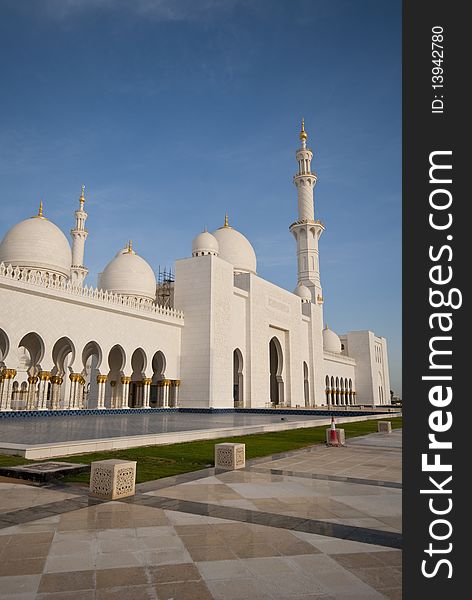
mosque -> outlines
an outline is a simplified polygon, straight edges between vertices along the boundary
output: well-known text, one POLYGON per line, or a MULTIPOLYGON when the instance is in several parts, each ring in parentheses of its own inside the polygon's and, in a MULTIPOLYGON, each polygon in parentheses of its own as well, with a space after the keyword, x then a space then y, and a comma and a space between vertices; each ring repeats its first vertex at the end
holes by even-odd
POLYGON ((319 241, 325 229, 321 221, 315 218, 313 190, 318 178, 311 168, 312 152, 307 146, 307 134, 302 120, 300 147, 296 152, 298 169, 293 179, 298 195, 298 217, 289 227, 297 246, 298 284, 292 293, 258 276, 256 255, 250 242, 225 219, 224 225, 211 233, 204 231, 193 239, 191 257, 175 261, 175 275, 157 278, 148 262, 136 253, 131 243, 119 251, 99 275, 96 287, 85 285, 84 251, 87 237, 84 187, 81 192, 70 245, 64 233, 44 215, 41 204, 38 214, 13 226, 0 243, 0 411, 24 411, 182 407, 248 408, 289 407, 313 407, 390 404, 390 389, 386 339, 368 331, 352 331, 340 336, 323 324, 323 293, 320 280, 319 241))

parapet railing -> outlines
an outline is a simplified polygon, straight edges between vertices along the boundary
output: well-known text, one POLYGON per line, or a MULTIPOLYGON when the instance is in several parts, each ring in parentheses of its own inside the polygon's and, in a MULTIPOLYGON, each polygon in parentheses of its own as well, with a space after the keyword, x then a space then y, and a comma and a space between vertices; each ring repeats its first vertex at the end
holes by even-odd
POLYGON ((2 262, 0 265, 0 278, 46 289, 66 293, 74 296, 78 298, 88 299, 114 306, 128 308, 144 312, 148 314, 159 316, 169 316, 183 321, 184 315, 183 311, 177 310, 169 307, 161 306, 151 301, 125 296, 90 286, 75 286, 69 281, 61 280, 19 267, 14 267, 10 264, 6 265, 2 262))

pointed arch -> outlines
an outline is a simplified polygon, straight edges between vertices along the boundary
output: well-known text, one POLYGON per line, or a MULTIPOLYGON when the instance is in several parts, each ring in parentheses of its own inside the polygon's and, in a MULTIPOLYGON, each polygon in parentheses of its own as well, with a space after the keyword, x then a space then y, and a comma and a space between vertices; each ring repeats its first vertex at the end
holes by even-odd
POLYGON ((237 347, 233 352, 233 395, 234 407, 238 407, 242 408, 244 405, 244 394, 243 367, 243 358, 241 350, 237 347))
POLYGON ((278 338, 274 336, 271 339, 269 343, 269 354, 270 376, 270 402, 275 405, 282 404, 284 401, 284 384, 282 375, 283 367, 283 354, 282 347, 278 338))

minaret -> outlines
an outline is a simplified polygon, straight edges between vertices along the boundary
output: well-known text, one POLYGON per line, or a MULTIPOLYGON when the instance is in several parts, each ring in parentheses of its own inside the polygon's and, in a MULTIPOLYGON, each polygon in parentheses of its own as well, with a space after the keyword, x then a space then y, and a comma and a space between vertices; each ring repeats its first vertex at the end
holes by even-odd
POLYGON ((88 216, 84 209, 85 195, 85 186, 82 186, 81 195, 79 199, 79 209, 75 211, 76 223, 75 228, 71 230, 72 242, 72 254, 71 277, 71 284, 78 286, 82 286, 85 278, 88 273, 88 269, 83 265, 85 241, 86 241, 88 234, 87 230, 85 228, 85 222, 88 216))
POLYGON ((319 268, 319 262, 318 241, 325 227, 319 220, 315 220, 313 190, 317 180, 316 174, 311 171, 311 161, 314 155, 306 145, 307 136, 304 125, 304 119, 302 119, 300 135, 301 146, 296 153, 296 159, 298 163, 298 171, 293 179, 298 192, 298 220, 293 223, 289 229, 295 237, 297 244, 298 276, 298 284, 303 284, 309 288, 312 294, 312 302, 319 304, 323 302, 319 268))

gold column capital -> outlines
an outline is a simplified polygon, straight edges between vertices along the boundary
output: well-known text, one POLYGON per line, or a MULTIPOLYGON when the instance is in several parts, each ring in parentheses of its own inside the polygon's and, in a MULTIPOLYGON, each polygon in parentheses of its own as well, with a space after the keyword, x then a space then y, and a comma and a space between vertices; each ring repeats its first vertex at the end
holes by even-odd
POLYGON ((17 372, 15 369, 4 369, 2 375, 3 378, 6 379, 12 379, 16 376, 17 372))
POLYGON ((47 371, 40 371, 38 374, 40 380, 43 381, 49 381, 51 378, 51 372, 47 371))
POLYGON ((144 386, 149 385, 153 384, 152 383, 152 379, 150 378, 144 378, 142 382, 144 386))
POLYGON ((121 379, 121 383, 126 385, 130 383, 131 383, 131 377, 127 376, 122 376, 121 379))
POLYGON ((107 381, 108 377, 107 375, 102 375, 98 374, 96 378, 97 384, 104 383, 107 381))

